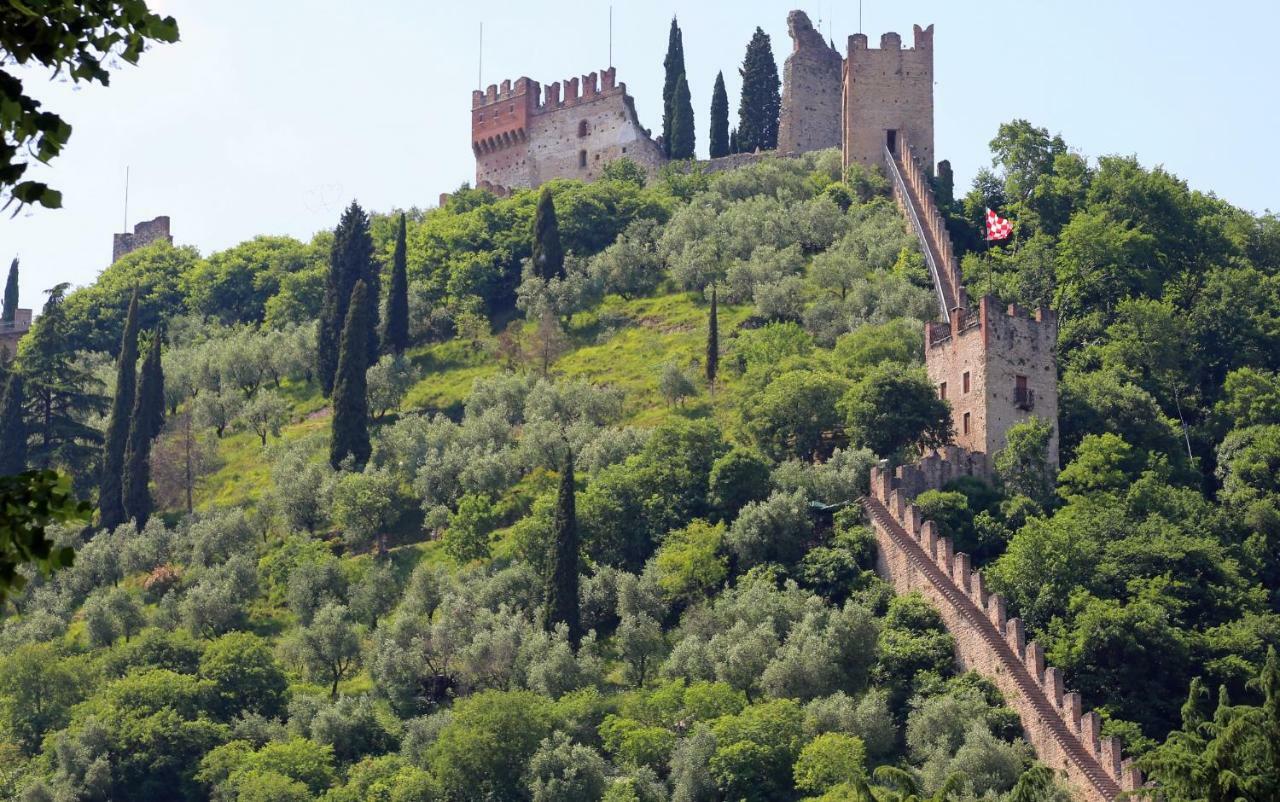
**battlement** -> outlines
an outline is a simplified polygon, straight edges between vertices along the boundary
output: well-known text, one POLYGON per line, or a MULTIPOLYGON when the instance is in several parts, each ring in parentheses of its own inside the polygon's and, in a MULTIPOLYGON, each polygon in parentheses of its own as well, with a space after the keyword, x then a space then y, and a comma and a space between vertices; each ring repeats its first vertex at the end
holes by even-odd
POLYGON ((118 233, 113 236, 113 263, 132 251, 157 241, 163 240, 172 245, 172 237, 170 231, 170 218, 166 216, 159 216, 151 220, 140 222, 135 225, 133 232, 118 233))
POLYGON ((960 475, 978 475, 984 460, 964 449, 950 447, 913 465, 890 470, 887 460, 871 469, 871 497, 864 499, 879 544, 878 567, 900 594, 918 590, 936 605, 955 640, 958 657, 964 668, 980 672, 996 684, 1009 706, 1019 713, 1025 732, 1042 762, 1061 774, 1080 796, 1092 802, 1111 802, 1122 792, 1142 789, 1143 777, 1131 760, 1123 759, 1121 739, 1101 736, 1101 718, 1095 711, 1083 712, 1080 694, 1066 690, 1062 671, 1045 664, 1044 650, 1037 642, 1026 643, 1024 626, 1019 618, 1007 618, 1007 603, 1002 596, 987 591, 982 573, 972 567, 969 555, 955 551, 952 539, 940 536, 935 522, 926 520, 912 500, 925 490, 938 489, 960 475))
POLYGON ((1029 310, 1017 304, 1009 304, 1002 310, 997 299, 991 295, 985 295, 979 301, 977 311, 963 307, 953 310, 950 322, 930 322, 926 324, 926 349, 944 348, 952 344, 953 338, 960 338, 974 332, 982 334, 984 348, 988 346, 992 339, 1009 341, 1023 339, 1036 342, 1051 349, 1056 342, 1057 330, 1057 313, 1047 307, 1039 307, 1034 310, 1029 310))
MULTIPOLYGON (((924 28, 919 25, 913 25, 913 46, 910 50, 932 50, 933 46, 934 26, 931 24, 924 28)), ((902 51, 902 43, 901 36, 895 32, 886 32, 881 35, 879 51, 902 51)), ((869 47, 867 34, 858 33, 848 36, 848 49, 851 54, 855 51, 874 51, 878 49, 869 47)))

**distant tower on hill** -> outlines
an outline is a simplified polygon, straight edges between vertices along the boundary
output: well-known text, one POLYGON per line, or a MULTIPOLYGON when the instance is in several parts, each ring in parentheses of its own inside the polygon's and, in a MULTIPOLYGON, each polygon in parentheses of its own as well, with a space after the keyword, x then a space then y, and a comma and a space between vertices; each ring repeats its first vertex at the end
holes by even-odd
POLYGON ((605 164, 624 157, 653 172, 665 162, 660 146, 638 122, 633 99, 627 94, 625 84, 616 83, 616 69, 611 67, 603 71, 544 86, 526 77, 489 86, 486 92, 472 91, 472 145, 476 160, 476 186, 504 193, 510 189, 536 187, 554 178, 575 178, 590 181, 599 177, 605 164))
POLYGON ((170 231, 170 218, 166 216, 159 216, 149 221, 141 222, 135 225, 133 232, 116 233, 113 238, 113 263, 129 253, 154 242, 162 240, 172 244, 172 237, 170 231))
POLYGON ((841 105, 843 60, 838 51, 824 40, 803 11, 795 10, 788 15, 788 30, 793 43, 793 50, 784 63, 782 98, 777 151, 782 154, 800 153, 829 148, 838 148, 841 144, 841 105))
POLYGON ((923 28, 916 24, 914 28, 914 47, 903 49, 899 34, 891 32, 882 35, 879 49, 869 49, 867 36, 861 33, 850 36, 844 68, 843 113, 843 153, 845 166, 855 163, 874 168, 883 164, 885 147, 896 153, 896 145, 903 134, 909 137, 917 158, 932 172, 934 156, 933 51, 933 25, 923 28))

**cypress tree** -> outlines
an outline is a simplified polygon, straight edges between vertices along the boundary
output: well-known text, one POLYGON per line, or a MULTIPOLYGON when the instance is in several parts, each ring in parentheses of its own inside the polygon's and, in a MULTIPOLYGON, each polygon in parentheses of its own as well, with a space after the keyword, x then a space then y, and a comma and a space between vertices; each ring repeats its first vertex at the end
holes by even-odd
POLYGON ((409 312, 406 258, 406 218, 403 212, 399 220, 387 301, 387 313, 382 338, 382 345, 384 352, 398 355, 403 353, 409 343, 409 312))
POLYGON ((718 318, 717 287, 713 284, 711 288, 711 297, 708 322, 707 349, 706 358, 706 377, 709 385, 714 385, 718 370, 719 351, 718 342, 718 318))
POLYGON ((564 253, 562 248, 552 194, 549 186, 544 186, 540 193, 533 225, 533 245, 532 258, 535 275, 543 279, 564 278, 564 253))
POLYGON ((25 419, 24 408, 25 401, 22 375, 16 370, 11 370, 0 403, 0 477, 21 473, 26 470, 28 432, 25 419))
POLYGON ((570 642, 576 647, 582 635, 579 604, 579 537, 576 518, 575 480, 572 450, 566 448, 566 458, 562 469, 552 533, 551 565, 546 578, 544 624, 547 631, 552 631, 560 622, 567 625, 570 642))
POLYGON ((4 291, 2 311, 0 311, 0 322, 13 322, 16 318, 16 313, 19 301, 19 281, 18 277, 19 267, 19 260, 15 257, 11 262, 4 291))
POLYGON ((135 520, 138 529, 144 527, 152 512, 153 506, 149 488, 150 478, 150 457, 152 442, 162 427, 164 417, 163 374, 161 364, 161 338, 158 331, 153 334, 150 348, 142 366, 133 408, 124 468, 122 498, 126 515, 135 520))
POLYGON ((678 25, 677 19, 673 16, 670 27, 668 49, 663 63, 665 72, 663 94, 663 147, 665 155, 672 158, 673 118, 673 100, 680 77, 685 74, 685 64, 681 30, 678 25))
POLYGON ((339 357, 340 342, 353 289, 357 282, 364 281, 373 304, 372 326, 366 333, 367 361, 375 361, 378 353, 377 302, 379 286, 378 272, 373 257, 373 245, 367 215, 355 200, 343 213, 335 233, 320 320, 317 348, 317 373, 325 396, 332 394, 339 357))
POLYGON ((678 80, 672 103, 672 138, 669 156, 673 159, 693 159, 695 151, 695 133, 693 112, 690 93, 686 77, 682 74, 678 80))
POLYGON ((741 72, 743 82, 739 113, 738 137, 740 152, 776 149, 780 112, 780 82, 774 57, 771 48, 770 37, 758 26, 747 48, 741 72))
POLYGON ((737 153, 741 152, 738 135, 738 130, 735 128, 731 130, 729 137, 729 153, 737 153))
POLYGON ((117 365, 116 391, 112 403, 104 440, 98 502, 100 527, 112 529, 124 523, 127 519, 123 503, 122 476, 136 389, 136 368, 138 353, 138 293, 135 288, 128 310, 117 365))
POLYGON ((370 293, 364 281, 358 281, 353 290, 340 343, 340 352, 333 393, 333 406, 330 463, 337 470, 348 456, 353 458, 355 469, 362 470, 370 455, 371 448, 368 430, 368 409, 366 375, 369 364, 366 342, 366 332, 372 321, 370 293))
POLYGON ((714 85, 710 111, 709 148, 709 156, 714 159, 728 155, 730 151, 730 139, 728 123, 728 100, 722 72, 718 72, 714 85))

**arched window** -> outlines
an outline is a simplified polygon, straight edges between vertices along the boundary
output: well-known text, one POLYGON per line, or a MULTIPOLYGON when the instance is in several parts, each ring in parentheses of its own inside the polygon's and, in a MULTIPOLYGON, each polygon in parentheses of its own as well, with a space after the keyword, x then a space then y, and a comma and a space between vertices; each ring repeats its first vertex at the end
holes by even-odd
POLYGON ((588 136, 589 129, 589 125, 587 120, 583 120, 579 122, 578 130, 578 134, 579 138, 588 136))

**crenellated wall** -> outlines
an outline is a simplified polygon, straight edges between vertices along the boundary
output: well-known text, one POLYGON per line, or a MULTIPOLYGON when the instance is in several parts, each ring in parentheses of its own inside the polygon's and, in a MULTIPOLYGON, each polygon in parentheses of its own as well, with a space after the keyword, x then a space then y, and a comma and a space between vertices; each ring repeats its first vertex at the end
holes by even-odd
POLYGON ((1042 762, 1056 771, 1079 798, 1088 802, 1112 802, 1121 792, 1142 788, 1142 775, 1130 759, 1123 759, 1120 739, 1100 736, 1101 719, 1095 711, 1083 712, 1079 693, 1066 691, 1061 670, 1045 665, 1044 650, 1037 642, 1026 643, 1022 622, 1017 618, 1006 619, 1006 602, 1000 595, 987 592, 981 573, 973 568, 968 554, 956 553, 950 538, 940 537, 935 522, 924 520, 920 509, 910 502, 922 491, 939 488, 958 476, 983 476, 987 467, 982 455, 953 446, 890 472, 887 460, 871 470, 871 496, 862 499, 878 541, 878 571, 901 593, 918 591, 936 606, 955 641, 958 661, 965 669, 977 671, 998 686, 1007 704, 1019 714, 1026 736, 1042 762))
POLYGON ((625 85, 616 81, 616 69, 611 67, 598 73, 594 72, 544 86, 526 77, 489 86, 486 92, 472 92, 472 145, 476 160, 476 185, 502 193, 514 188, 532 188, 556 178, 596 179, 607 162, 626 157, 650 172, 655 171, 664 161, 661 149, 640 124, 625 85))
POLYGON ((172 237, 170 231, 170 218, 166 216, 159 216, 151 220, 140 222, 135 225, 133 232, 118 233, 113 236, 113 263, 129 253, 154 242, 163 240, 172 245, 172 237))
POLYGON ((889 131, 910 135, 921 161, 931 170, 934 158, 933 74, 933 25, 923 28, 916 24, 913 30, 913 47, 903 48, 900 34, 892 32, 882 34, 879 48, 870 48, 866 34, 859 33, 849 37, 844 69, 843 92, 843 144, 845 165, 856 163, 869 167, 880 166, 889 131))

